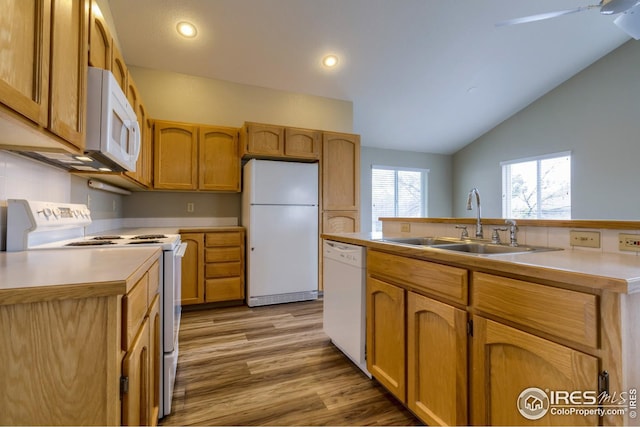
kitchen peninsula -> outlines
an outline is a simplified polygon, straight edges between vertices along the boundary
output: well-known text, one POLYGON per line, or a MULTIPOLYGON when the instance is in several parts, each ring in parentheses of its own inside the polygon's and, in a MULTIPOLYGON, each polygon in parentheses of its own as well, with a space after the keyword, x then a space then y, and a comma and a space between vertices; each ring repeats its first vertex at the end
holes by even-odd
POLYGON ((380 235, 368 233, 322 234, 323 239, 367 247, 367 364, 372 375, 427 424, 467 425, 519 425, 529 423, 524 414, 549 425, 627 425, 637 423, 633 398, 640 383, 640 365, 637 360, 640 349, 640 257, 628 254, 565 250, 488 256, 383 241, 380 235), (525 399, 541 399, 541 407, 529 413, 525 399), (590 404, 589 396, 606 396, 610 400, 590 404), (548 396, 565 396, 566 391, 572 396, 571 401, 564 402, 548 396), (399 336, 405 338, 398 346, 389 345, 399 336), (577 412, 561 411, 563 402, 577 412))

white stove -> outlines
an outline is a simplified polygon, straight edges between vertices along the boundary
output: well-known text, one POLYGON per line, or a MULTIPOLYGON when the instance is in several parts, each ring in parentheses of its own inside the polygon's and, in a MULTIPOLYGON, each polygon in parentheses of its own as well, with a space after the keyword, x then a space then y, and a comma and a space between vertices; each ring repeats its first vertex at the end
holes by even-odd
POLYGON ((96 236, 85 236, 85 228, 92 223, 91 213, 86 205, 80 204, 34 201, 22 199, 9 199, 7 211, 7 252, 55 249, 78 249, 131 248, 141 246, 152 246, 161 247, 163 254, 160 259, 160 314, 162 325, 162 347, 160 377, 160 418, 171 413, 171 403, 174 386, 178 355, 178 340, 181 312, 181 265, 187 243, 182 243, 179 234, 106 235, 96 236))

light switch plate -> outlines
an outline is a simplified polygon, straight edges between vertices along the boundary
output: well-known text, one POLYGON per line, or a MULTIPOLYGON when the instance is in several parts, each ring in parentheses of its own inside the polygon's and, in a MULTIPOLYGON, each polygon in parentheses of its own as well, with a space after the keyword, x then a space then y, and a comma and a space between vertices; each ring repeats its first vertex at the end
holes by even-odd
POLYGON ((588 247, 595 248, 600 248, 600 231, 586 231, 570 230, 570 246, 588 247))

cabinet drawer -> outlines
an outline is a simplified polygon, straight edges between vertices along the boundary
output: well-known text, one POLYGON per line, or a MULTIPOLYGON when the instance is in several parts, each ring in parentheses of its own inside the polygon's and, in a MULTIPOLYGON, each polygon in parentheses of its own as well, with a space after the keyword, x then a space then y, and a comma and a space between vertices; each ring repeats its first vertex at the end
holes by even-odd
POLYGON ((238 245, 238 247, 229 247, 211 248, 207 248, 205 252, 205 262, 218 262, 241 261, 241 249, 238 245))
POLYGON ((369 250, 367 254, 367 270, 368 274, 381 277, 409 288, 424 292, 434 296, 438 296, 454 302, 466 305, 468 298, 468 274, 466 269, 442 265, 426 261, 413 259, 395 255, 369 250))
POLYGON ((159 270, 159 263, 157 260, 150 268, 148 272, 149 276, 148 278, 149 282, 148 290, 147 307, 152 307, 152 302, 156 296, 159 292, 160 281, 159 270))
POLYGON ((224 232, 206 233, 206 237, 205 241, 207 247, 212 246, 240 246, 242 243, 241 232, 229 231, 231 232, 224 232))
POLYGON ((122 349, 127 351, 137 333, 139 328, 143 321, 147 311, 149 282, 149 274, 146 273, 138 282, 128 294, 123 297, 122 302, 122 314, 123 318, 122 337, 122 349))
POLYGON ((240 300, 244 298, 244 285, 243 280, 239 277, 230 277, 232 278, 208 279, 206 281, 206 302, 214 302, 223 301, 240 300))
POLYGON ((210 263, 205 265, 205 274, 206 278, 228 277, 241 276, 242 270, 240 262, 226 262, 224 263, 210 263))
POLYGON ((589 294, 482 273, 474 272, 472 282, 472 304, 474 308, 526 327, 531 328, 577 343, 593 347, 598 347, 598 337, 597 296, 589 294))

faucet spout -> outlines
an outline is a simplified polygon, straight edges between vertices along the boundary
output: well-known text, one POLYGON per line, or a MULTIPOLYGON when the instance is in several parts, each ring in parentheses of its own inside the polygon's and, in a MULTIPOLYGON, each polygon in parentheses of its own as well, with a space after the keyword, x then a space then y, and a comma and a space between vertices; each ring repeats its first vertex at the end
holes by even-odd
POLYGON ((478 238, 483 238, 483 230, 481 220, 481 210, 480 195, 478 189, 474 187, 469 192, 467 202, 467 210, 472 210, 472 201, 474 194, 475 196, 477 210, 477 214, 476 231, 475 236, 478 238))

